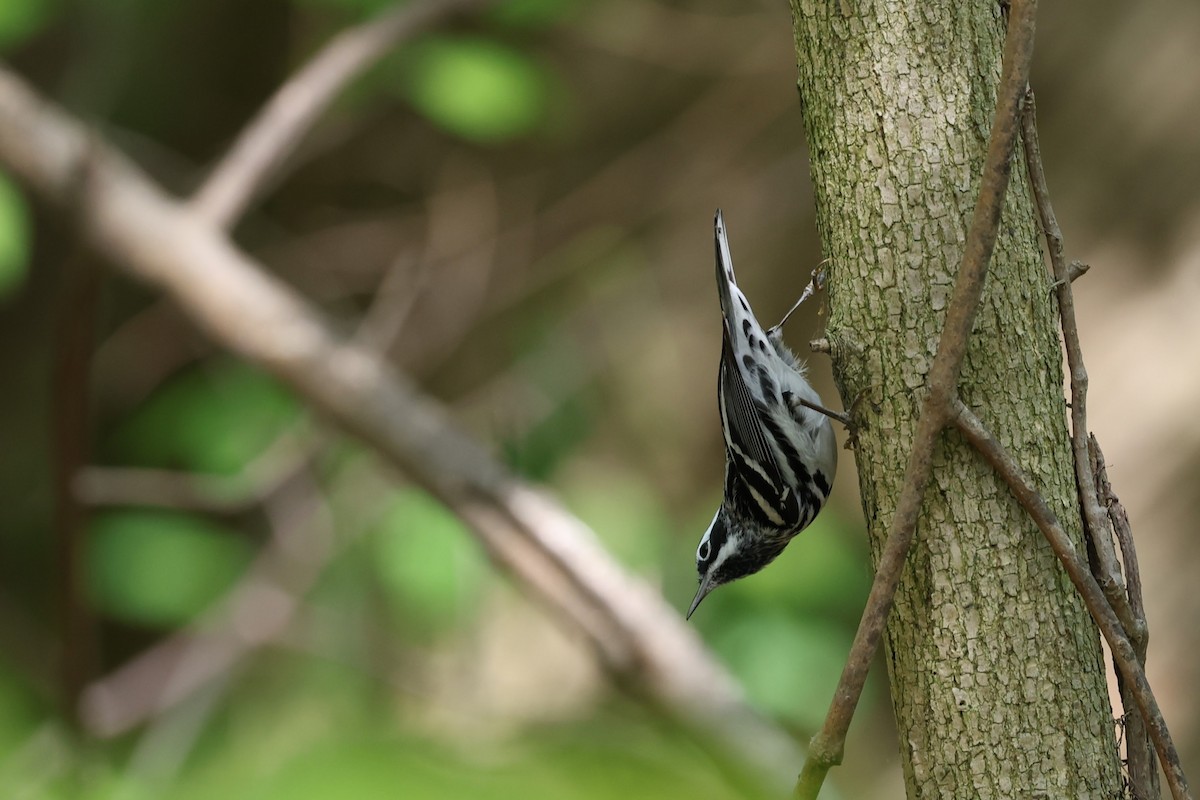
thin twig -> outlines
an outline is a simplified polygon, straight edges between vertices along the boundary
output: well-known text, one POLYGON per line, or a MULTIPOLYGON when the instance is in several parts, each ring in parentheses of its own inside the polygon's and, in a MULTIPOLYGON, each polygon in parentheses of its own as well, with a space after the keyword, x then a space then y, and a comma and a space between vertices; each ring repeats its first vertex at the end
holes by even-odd
MULTIPOLYGON (((1095 436, 1089 437, 1089 449, 1099 500, 1106 508, 1119 544, 1131 610, 1134 617, 1139 623, 1140 636, 1130 637, 1140 665, 1145 666, 1149 634, 1137 557, 1130 524, 1124 508, 1114 493, 1108 479, 1104 457, 1095 436)), ((1152 743, 1145 722, 1137 708, 1129 683, 1119 671, 1117 675, 1125 722, 1125 745, 1131 789, 1135 800, 1152 800, 1161 796, 1158 770, 1152 743)))
POLYGON ((381 16, 339 33, 280 88, 246 127, 194 196, 191 204, 201 216, 217 227, 226 228, 238 219, 283 163, 294 151, 303 137, 336 96, 352 81, 391 49, 452 15, 484 4, 487 0, 419 0, 410 4, 401 4, 381 16))
POLYGON ((1036 124, 1035 98, 1032 89, 1027 88, 1024 113, 1021 120, 1026 166, 1046 240, 1053 272, 1070 378, 1071 396, 1071 439, 1077 487, 1083 513, 1086 533, 1095 548, 1101 570, 1098 579, 1108 600, 1131 639, 1140 639, 1138 625, 1130 608, 1115 551, 1107 517, 1098 500, 1088 447, 1087 408, 1088 375, 1084 363, 1075 314, 1070 269, 1064 257, 1063 237, 1051 204, 1042 162, 1036 124))
POLYGON ((84 156, 87 137, 80 125, 10 72, 0 69, 0 161, 48 201, 78 207, 93 246, 119 269, 168 293, 212 339, 279 378, 342 430, 356 436, 466 520, 495 564, 574 632, 582 634, 620 686, 736 756, 767 781, 798 756, 789 736, 747 707, 734 679, 711 656, 694 630, 649 585, 622 569, 583 523, 548 496, 521 482, 476 442, 457 429, 440 406, 420 393, 377 354, 347 340, 294 290, 254 262, 190 208, 169 198, 126 159, 101 143, 94 154, 95 174, 84 197, 72 191, 69 176, 84 156))
POLYGON ((1143 624, 1139 626, 1140 637, 1130 637, 1139 653, 1139 658, 1144 664, 1149 635, 1145 625, 1146 615, 1140 572, 1130 524, 1126 511, 1113 491, 1109 481, 1103 453, 1094 434, 1089 436, 1089 450, 1096 482, 1096 490, 1101 503, 1106 507, 1120 548, 1130 605, 1133 613, 1143 624))
POLYGON ((418 259, 411 251, 405 249, 395 255, 375 290, 372 302, 364 314, 355 335, 359 342, 382 353, 388 352, 406 325, 422 294, 431 272, 431 261, 427 258, 418 259))
POLYGON ((831 766, 842 762, 846 734, 889 614, 914 532, 932 467, 932 456, 940 432, 949 423, 962 363, 995 242, 1011 170, 1019 124, 1020 106, 1029 72, 1035 29, 1036 0, 1014 0, 1010 15, 996 109, 971 227, 936 355, 930 369, 926 394, 894 516, 891 522, 864 613, 822 730, 814 737, 795 789, 796 798, 816 798, 831 766))
MULTIPOLYGON (((1028 88, 1022 126, 1026 165, 1050 256, 1071 385, 1071 437, 1077 487, 1096 578, 1134 648, 1139 665, 1145 665, 1148 630, 1130 527, 1118 502, 1119 519, 1110 503, 1107 515, 1102 506, 1111 494, 1096 440, 1088 435, 1086 411, 1088 379, 1075 317, 1072 282, 1087 269, 1079 262, 1065 263, 1063 237, 1050 201, 1041 155, 1036 123, 1036 106, 1033 91, 1028 88), (1122 564, 1118 563, 1112 534, 1117 534, 1128 587, 1122 579, 1122 564)), ((1125 715, 1125 738, 1131 788, 1136 799, 1159 797, 1158 774, 1145 721, 1136 704, 1131 681, 1118 668, 1117 677, 1125 715)))
POLYGON ((1043 532, 1108 643, 1115 663, 1127 682, 1143 717, 1147 722, 1155 747, 1164 766, 1173 797, 1178 800, 1191 797, 1178 754, 1136 652, 1121 623, 1110 606, 1102 589, 1042 496, 1025 475, 1018 464, 992 436, 981 422, 961 401, 956 399, 952 421, 1005 481, 1018 501, 1043 532))

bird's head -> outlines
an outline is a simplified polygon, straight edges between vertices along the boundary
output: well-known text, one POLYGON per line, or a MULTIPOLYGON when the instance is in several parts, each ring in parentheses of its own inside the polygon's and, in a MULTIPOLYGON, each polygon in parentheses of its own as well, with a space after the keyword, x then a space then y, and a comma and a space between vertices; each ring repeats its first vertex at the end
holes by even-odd
POLYGON ((697 549, 696 562, 700 585, 687 613, 689 619, 700 603, 712 590, 722 585, 757 572, 771 562, 785 547, 787 539, 767 535, 738 520, 722 505, 704 534, 697 549))

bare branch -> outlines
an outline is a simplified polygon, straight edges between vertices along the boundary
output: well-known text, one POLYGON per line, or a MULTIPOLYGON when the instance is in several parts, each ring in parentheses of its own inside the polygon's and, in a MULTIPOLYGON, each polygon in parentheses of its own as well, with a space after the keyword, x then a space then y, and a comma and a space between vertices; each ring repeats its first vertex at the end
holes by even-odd
POLYGON ((456 13, 484 5, 488 0, 418 0, 412 3, 404 3, 374 19, 339 33, 302 68, 280 87, 243 131, 194 196, 192 204, 199 215, 220 228, 228 228, 238 219, 283 163, 294 151, 303 137, 336 96, 352 81, 391 49, 456 13))
POLYGON ((928 393, 924 401, 902 487, 866 607, 824 725, 813 741, 796 786, 795 797, 816 799, 830 766, 841 763, 846 734, 889 613, 912 540, 932 466, 932 455, 939 435, 950 419, 962 363, 995 242, 1011 170, 1019 124, 1020 106, 1029 73, 1035 29, 1036 0, 1014 0, 1010 13, 998 99, 974 215, 938 349, 928 375, 928 393))
POLYGON ((1087 413, 1087 391, 1088 381, 1075 316, 1071 273, 1064 256, 1063 237, 1051 204, 1040 153, 1036 124, 1035 98, 1031 89, 1027 89, 1025 107, 1021 122, 1026 165, 1046 240, 1052 266, 1070 378, 1071 394, 1071 438, 1077 486, 1087 534, 1094 546, 1102 573, 1098 578, 1106 597, 1132 639, 1140 639, 1136 620, 1131 612, 1106 515, 1097 497, 1088 444, 1087 413))
MULTIPOLYGON (((1131 611, 1137 626, 1137 634, 1130 637, 1139 662, 1144 668, 1148 647, 1149 633, 1138 563, 1130 524, 1124 508, 1114 493, 1108 479, 1104 457, 1095 435, 1089 435, 1089 450, 1096 482, 1095 488, 1100 501, 1106 508, 1119 544, 1131 611)), ((1129 682, 1118 670, 1117 675, 1125 721, 1125 742, 1130 782, 1135 800, 1149 800, 1160 797, 1159 776, 1153 748, 1145 722, 1136 706, 1129 682)))
POLYGON ((7 71, 0 70, 0 161, 48 200, 76 208, 93 247, 125 272, 165 291, 216 341, 280 378, 343 430, 358 437, 448 505, 469 523, 494 562, 573 630, 582 633, 621 686, 683 724, 701 739, 735 755, 761 776, 779 776, 781 766, 797 756, 789 737, 747 708, 733 679, 709 654, 696 633, 646 584, 623 571, 584 524, 546 495, 520 482, 475 442, 458 430, 441 410, 373 352, 337 336, 319 312, 231 244, 227 238, 188 207, 169 198, 116 152, 99 142, 89 155, 85 130, 7 71), (92 178, 82 197, 72 190, 69 178, 90 157, 92 178))
POLYGON ((210 513, 233 514, 247 510, 260 503, 304 467, 316 446, 289 432, 280 436, 235 476, 230 476, 158 469, 99 466, 86 466, 76 472, 72 488, 79 501, 94 506, 121 506, 134 505, 202 511, 210 513))
MULTIPOLYGON (((1071 437, 1077 487, 1087 535, 1095 560, 1092 566, 1104 594, 1132 643, 1139 665, 1145 665, 1148 631, 1131 532, 1123 509, 1112 494, 1096 440, 1088 434, 1086 411, 1088 379, 1075 317, 1072 282, 1087 270, 1086 264, 1065 262, 1063 238, 1050 199, 1042 162, 1036 123, 1036 106, 1033 90, 1028 88, 1022 130, 1027 170, 1050 256, 1071 385, 1071 437), (1116 533, 1129 586, 1125 585, 1112 541, 1116 533), (1109 506, 1107 515, 1101 504, 1109 506)), ((1154 798, 1160 796, 1157 771, 1145 721, 1137 708, 1133 682, 1118 668, 1117 676, 1125 717, 1125 737, 1131 788, 1136 798, 1154 798)))
POLYGON ((1096 482, 1096 490, 1100 501, 1106 508, 1120 547, 1121 555, 1131 609, 1136 618, 1142 620, 1142 625, 1137 626, 1141 636, 1136 638, 1131 636, 1131 640, 1139 652, 1139 658, 1144 664, 1148 639, 1148 631, 1145 626, 1146 615, 1139 567, 1130 524, 1126 511, 1113 491, 1109 481, 1103 453, 1094 434, 1089 436, 1089 450, 1096 482))
POLYGON ((1007 483, 1017 500, 1043 532, 1108 643, 1120 673, 1124 678, 1148 727, 1166 774, 1173 798, 1179 800, 1191 797, 1178 754, 1134 648, 1100 586, 1081 557, 1042 496, 1025 475, 1018 464, 990 434, 976 416, 959 401, 955 400, 953 422, 1007 483))

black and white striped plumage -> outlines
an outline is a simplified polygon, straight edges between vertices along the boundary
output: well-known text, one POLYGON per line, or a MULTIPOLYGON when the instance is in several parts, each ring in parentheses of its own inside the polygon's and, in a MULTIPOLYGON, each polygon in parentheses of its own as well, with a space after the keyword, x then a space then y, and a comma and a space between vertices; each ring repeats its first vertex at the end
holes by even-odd
POLYGON ((717 280, 723 318, 723 342, 718 385, 718 399, 727 457, 723 502, 697 548, 697 562, 700 585, 688 613, 689 618, 704 597, 716 587, 760 570, 780 554, 789 541, 812 522, 828 497, 836 469, 837 449, 830 418, 797 402, 797 397, 820 406, 820 398, 805 378, 804 367, 782 341, 779 325, 764 332, 736 283, 722 213, 718 210, 715 222, 717 280))

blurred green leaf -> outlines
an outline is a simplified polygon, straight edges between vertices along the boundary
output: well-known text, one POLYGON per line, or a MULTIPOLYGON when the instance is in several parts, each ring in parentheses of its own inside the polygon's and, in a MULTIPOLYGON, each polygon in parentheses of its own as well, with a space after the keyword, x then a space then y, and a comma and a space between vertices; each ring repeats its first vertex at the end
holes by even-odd
POLYGON ((397 5, 406 3, 399 3, 395 0, 294 0, 298 6, 325 7, 343 10, 356 16, 365 18, 382 12, 397 5))
POLYGON ((0 753, 11 753, 19 744, 35 730, 39 722, 39 718, 45 711, 36 700, 31 686, 27 682, 24 676, 4 662, 0 662, 0 753))
POLYGON ((57 0, 0 0, 0 51, 5 51, 20 43, 38 31, 52 17, 58 6, 57 0))
POLYGON ((452 781, 436 775, 421 761, 405 757, 404 750, 384 742, 343 742, 324 747, 289 765, 274 781, 263 797, 284 800, 327 800, 331 798, 353 798, 357 800, 391 800, 402 797, 448 797, 454 794, 448 790, 452 781))
POLYGON ((494 41, 481 38, 431 38, 413 48, 407 59, 405 93, 411 103, 435 124, 466 139, 486 144, 508 141, 529 132, 544 118, 548 104, 549 80, 543 69, 523 53, 494 41))
POLYGON ((866 553, 835 512, 827 507, 813 523, 793 540, 783 554, 767 568, 748 579, 735 584, 745 600, 759 606, 784 606, 803 613, 833 615, 849 610, 851 619, 856 619, 871 585, 871 575, 866 553))
POLYGON ((263 373, 239 362, 222 360, 186 371, 159 388, 117 431, 114 438, 117 458, 148 466, 178 468, 229 475, 237 473, 297 419, 299 407, 293 396, 278 383, 263 373))
POLYGON ((461 522, 442 505, 426 493, 414 489, 397 492, 391 505, 378 524, 370 540, 375 567, 385 588, 400 610, 426 630, 438 630, 461 619, 464 611, 475 599, 487 573, 482 557, 461 522))
POLYGON ((751 800, 751 796, 731 792, 714 764, 692 746, 682 732, 669 733, 643 724, 641 713, 614 718, 602 712, 592 714, 585 724, 553 726, 527 735, 528 757, 489 776, 489 787, 498 785, 493 797, 520 796, 522 787, 537 787, 535 796, 550 798, 572 797, 581 800, 623 798, 686 798, 690 800, 735 796, 751 800))
POLYGON ((487 15, 490 20, 498 24, 514 28, 537 28, 549 26, 563 19, 578 7, 578 0, 507 0, 492 7, 487 15))
MULTIPOLYGON (((29 217, 24 198, 14 183, 4 174, 0 172, 0 300, 10 296, 23 284, 27 274, 30 243, 29 217)), ((2 26, 5 11, 0 10, 0 26, 2 26)), ((0 9, 4 9, 7 0, 0 0, 0 9)), ((0 41, 4 36, 0 30, 0 41)))
POLYGON ((90 587, 94 600, 103 611, 120 620, 152 626, 173 626, 189 621, 223 594, 245 570, 252 556, 250 545, 226 529, 191 515, 140 510, 107 513, 97 518, 92 527, 88 557, 90 587))
POLYGON ((739 678, 748 695, 757 706, 777 716, 790 720, 808 730, 815 730, 821 725, 841 672, 852 638, 848 631, 830 624, 769 611, 753 616, 739 618, 711 639, 711 644, 739 678))

